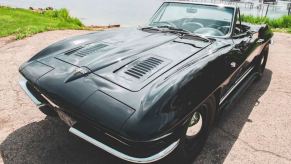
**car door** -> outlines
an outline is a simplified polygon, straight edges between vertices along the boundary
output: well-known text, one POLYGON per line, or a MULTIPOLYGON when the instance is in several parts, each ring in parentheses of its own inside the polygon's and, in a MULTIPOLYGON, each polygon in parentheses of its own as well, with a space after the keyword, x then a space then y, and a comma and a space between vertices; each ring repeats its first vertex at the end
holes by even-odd
POLYGON ((225 56, 226 73, 227 71, 229 76, 225 83, 222 92, 222 97, 220 103, 224 103, 223 102, 235 89, 239 84, 247 75, 247 74, 251 73, 250 66, 250 62, 252 61, 251 56, 252 53, 256 44, 255 42, 254 35, 247 30, 243 28, 245 26, 242 26, 240 18, 240 14, 239 10, 237 10, 235 20, 235 22, 233 26, 233 31, 232 35, 233 47, 231 51, 225 56))

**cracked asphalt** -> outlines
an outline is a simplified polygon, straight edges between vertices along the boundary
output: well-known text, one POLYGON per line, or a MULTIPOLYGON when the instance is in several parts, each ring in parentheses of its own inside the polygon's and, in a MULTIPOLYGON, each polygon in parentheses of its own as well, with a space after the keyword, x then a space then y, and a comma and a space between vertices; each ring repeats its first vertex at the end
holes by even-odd
MULTIPOLYGON (((270 52, 266 70, 262 80, 252 85, 234 105, 228 110, 217 124, 211 133, 205 147, 194 163, 291 163, 291 34, 275 33, 274 40, 274 44, 270 46, 270 52)), ((114 157, 113 157, 89 144, 68 133, 68 127, 56 118, 47 117, 39 111, 24 93, 23 93, 18 85, 19 76, 18 67, 35 53, 56 41, 70 36, 88 33, 88 31, 75 31, 68 30, 64 31, 54 31, 38 34, 22 40, 14 41, 10 37, 6 38, 0 38, 0 153, 0 163, 11 164, 27 163, 31 164, 36 163, 50 163, 59 164, 68 163, 72 164, 79 163, 109 164, 126 163, 114 157)), ((176 163, 170 161, 167 163, 176 163)))

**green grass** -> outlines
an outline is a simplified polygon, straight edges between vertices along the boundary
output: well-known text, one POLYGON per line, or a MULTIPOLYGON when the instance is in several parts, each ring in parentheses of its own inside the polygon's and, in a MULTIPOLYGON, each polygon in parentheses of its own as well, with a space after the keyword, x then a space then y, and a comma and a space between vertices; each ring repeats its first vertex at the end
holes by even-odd
POLYGON ((16 39, 20 39, 41 32, 53 30, 74 29, 84 29, 85 27, 79 19, 71 17, 66 9, 54 10, 50 10, 40 13, 25 9, 12 8, 8 7, 0 7, 0 37, 12 35, 16 35, 16 39))
POLYGON ((242 15, 242 20, 245 22, 256 24, 267 24, 271 27, 273 31, 280 32, 286 32, 291 33, 291 15, 287 16, 287 15, 279 17, 280 18, 274 18, 274 19, 266 17, 259 17, 247 15, 242 15))

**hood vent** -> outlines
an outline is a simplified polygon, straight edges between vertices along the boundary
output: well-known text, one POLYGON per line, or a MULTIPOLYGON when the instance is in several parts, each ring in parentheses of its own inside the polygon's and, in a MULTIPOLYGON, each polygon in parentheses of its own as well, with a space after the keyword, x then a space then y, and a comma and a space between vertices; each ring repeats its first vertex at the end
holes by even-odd
POLYGON ((80 46, 69 50, 64 53, 64 54, 68 56, 74 53, 83 48, 84 47, 80 46))
POLYGON ((138 79, 142 79, 150 76, 157 71, 169 63, 170 62, 166 59, 155 57, 151 57, 141 60, 139 60, 133 63, 126 67, 125 66, 125 70, 121 71, 126 75, 132 77, 130 78, 138 79))
POLYGON ((89 44, 91 45, 88 45, 84 47, 78 47, 73 49, 66 52, 65 51, 65 55, 74 55, 82 57, 88 56, 86 55, 97 52, 101 49, 108 46, 109 45, 103 44, 93 44, 95 45, 89 44))

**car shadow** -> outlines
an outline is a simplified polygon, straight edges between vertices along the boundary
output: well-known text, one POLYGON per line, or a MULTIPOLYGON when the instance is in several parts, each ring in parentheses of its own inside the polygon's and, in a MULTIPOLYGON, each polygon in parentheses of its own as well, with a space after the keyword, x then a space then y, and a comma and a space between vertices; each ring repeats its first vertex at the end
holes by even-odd
MULTIPOLYGON (((1 154, 4 164, 35 163, 50 163, 59 164, 68 163, 72 164, 83 163, 106 164, 123 164, 127 163, 115 157, 114 157, 90 144, 69 133, 67 126, 56 118, 46 117, 44 120, 26 125, 16 130, 5 139, 0 146, 1 154)), ((212 131, 202 152, 193 163, 223 163, 233 146, 246 122, 251 123, 249 116, 257 104, 259 104, 259 99, 265 92, 269 86, 272 76, 272 71, 266 69, 263 78, 249 87, 245 93, 231 106, 231 110, 227 110, 212 131)), ((177 163, 177 161, 165 161, 164 163, 177 163)))

